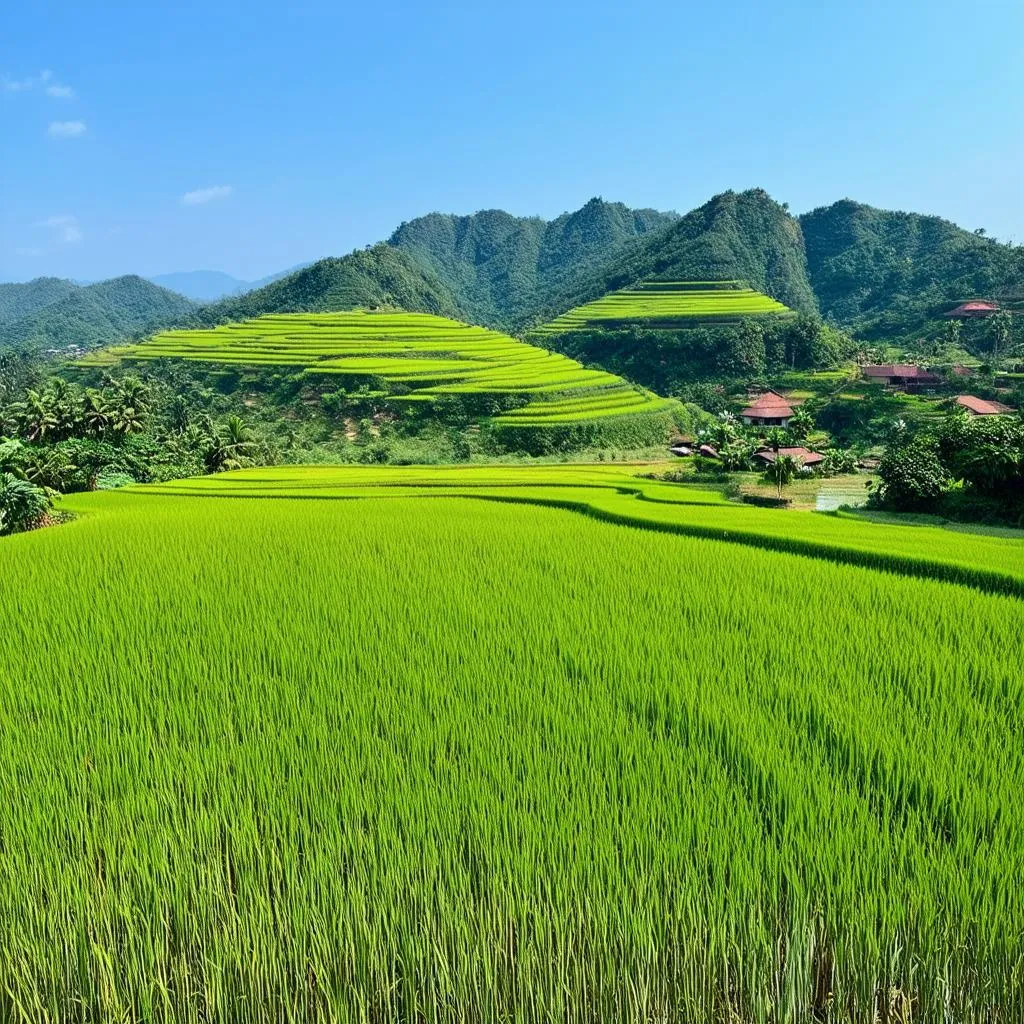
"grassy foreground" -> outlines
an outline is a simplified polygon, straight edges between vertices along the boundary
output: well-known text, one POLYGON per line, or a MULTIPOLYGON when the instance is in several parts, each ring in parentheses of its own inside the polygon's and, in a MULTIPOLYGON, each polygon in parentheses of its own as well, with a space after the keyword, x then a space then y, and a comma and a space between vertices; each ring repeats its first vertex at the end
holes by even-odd
POLYGON ((718 494, 638 481, 619 468, 265 470, 67 500, 81 518, 66 526, 0 540, 0 700, 0 828, 6 869, 0 876, 0 1019, 154 1021, 1015 1021, 1024 1013, 1024 912, 1018 890, 1024 835, 1024 627, 1024 603, 1013 595, 838 562, 836 525, 891 557, 1019 579, 1024 573, 1021 541, 727 506, 718 494), (734 542, 728 531, 771 535, 772 518, 785 534, 823 545, 814 559, 734 542), (653 523, 717 529, 720 540, 637 528, 637 509, 653 523), (543 505, 544 501, 621 516, 620 524, 543 505))

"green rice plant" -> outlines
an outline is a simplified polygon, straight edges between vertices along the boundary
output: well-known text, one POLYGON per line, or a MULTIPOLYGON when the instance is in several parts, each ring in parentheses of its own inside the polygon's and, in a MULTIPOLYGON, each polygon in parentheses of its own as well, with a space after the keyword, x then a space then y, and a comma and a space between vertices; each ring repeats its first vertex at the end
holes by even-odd
POLYGON ((1016 1021, 1024 1016, 1024 907, 1017 892, 1024 837, 1024 601, 914 574, 914 558, 1024 576, 1024 541, 730 506, 718 492, 641 480, 643 467, 273 468, 64 499, 76 522, 0 540, 0 765, 2 1019, 99 1022, 400 1021, 729 1022, 1016 1021), (732 542, 728 516, 772 539, 770 519, 822 550, 815 559, 732 542), (833 526, 853 535, 852 550, 907 556, 906 570, 843 563, 833 526), (704 538, 657 532, 666 521, 716 528, 704 538))
POLYGON ((530 334, 531 338, 542 340, 546 337, 588 328, 612 329, 629 324, 641 324, 647 327, 686 327, 707 323, 730 322, 746 316, 767 316, 790 315, 791 311, 781 303, 736 281, 708 282, 683 282, 649 281, 635 286, 610 293, 592 302, 568 311, 550 322, 534 329, 530 334))
MULTIPOLYGON (((585 369, 576 361, 490 330, 431 315, 410 313, 381 313, 359 310, 324 314, 275 314, 205 330, 176 330, 164 332, 143 343, 91 355, 82 362, 89 366, 109 366, 116 360, 139 361, 174 358, 216 365, 298 369, 310 375, 370 377, 414 388, 394 399, 401 404, 429 403, 439 395, 565 397, 568 403, 553 407, 536 401, 528 405, 529 414, 501 421, 503 426, 515 424, 537 428, 589 422, 601 416, 642 414, 665 411, 676 405, 629 388, 621 378, 601 371, 585 369), (607 395, 615 389, 632 398, 614 401, 607 395), (581 401, 588 394, 596 399, 592 408, 581 401)), ((665 419, 653 430, 650 420, 636 428, 657 443, 664 440, 671 424, 665 419)), ((588 427, 579 432, 580 443, 594 432, 588 427)), ((563 444, 549 437, 544 445, 563 444)))

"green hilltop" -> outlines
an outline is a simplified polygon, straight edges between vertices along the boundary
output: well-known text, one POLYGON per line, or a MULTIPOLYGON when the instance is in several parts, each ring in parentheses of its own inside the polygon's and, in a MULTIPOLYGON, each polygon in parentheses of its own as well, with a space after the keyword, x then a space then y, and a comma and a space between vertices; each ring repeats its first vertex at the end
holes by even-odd
POLYGON ((581 287, 612 258, 623 254, 642 239, 655 236, 678 219, 677 214, 634 208, 593 198, 580 209, 548 221, 538 217, 516 217, 499 210, 482 211, 466 217, 434 213, 403 224, 392 234, 388 244, 407 253, 432 270, 451 292, 468 319, 506 330, 515 330, 535 316, 536 310, 550 302, 553 295, 581 287))
POLYGON ((44 350, 53 348, 63 352, 72 346, 82 349, 90 349, 126 338, 138 337, 189 316, 197 307, 189 300, 133 274, 86 286, 56 279, 40 279, 24 285, 3 285, 0 294, 0 349, 44 350))
POLYGON ((981 233, 967 231, 940 217, 882 210, 847 200, 803 214, 798 220, 805 240, 809 276, 822 312, 867 339, 899 339, 912 343, 923 334, 935 335, 942 329, 943 313, 968 298, 987 297, 1011 305, 1024 298, 1024 247, 1003 244, 981 233))

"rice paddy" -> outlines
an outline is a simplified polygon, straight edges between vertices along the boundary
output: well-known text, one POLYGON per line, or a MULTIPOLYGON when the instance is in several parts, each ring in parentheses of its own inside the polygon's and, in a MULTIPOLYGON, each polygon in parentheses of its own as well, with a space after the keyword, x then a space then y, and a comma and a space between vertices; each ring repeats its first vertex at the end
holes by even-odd
POLYGON ((76 522, 0 540, 0 830, 5 870, 0 875, 0 1019, 28 1021, 649 1022, 1013 1022, 1024 1017, 1024 747, 1024 540, 729 505, 718 491, 645 481, 642 467, 269 468, 64 499, 76 522))
POLYGON ((781 303, 736 281, 695 282, 647 281, 630 288, 612 292, 594 301, 571 310, 532 331, 529 336, 541 341, 547 337, 589 328, 611 330, 630 325, 638 325, 650 328, 682 328, 701 325, 729 323, 748 316, 785 315, 792 312, 781 303))
POLYGON ((574 360, 491 330, 428 314, 356 310, 342 313, 276 314, 205 330, 167 331, 139 344, 107 349, 84 357, 79 365, 98 366, 163 359, 182 359, 222 366, 289 368, 322 378, 345 377, 355 381, 376 380, 395 387, 391 398, 397 403, 431 403, 445 396, 482 394, 511 396, 528 400, 515 413, 497 420, 503 428, 557 426, 617 417, 659 417, 664 421, 675 405, 604 371, 586 369, 574 360))

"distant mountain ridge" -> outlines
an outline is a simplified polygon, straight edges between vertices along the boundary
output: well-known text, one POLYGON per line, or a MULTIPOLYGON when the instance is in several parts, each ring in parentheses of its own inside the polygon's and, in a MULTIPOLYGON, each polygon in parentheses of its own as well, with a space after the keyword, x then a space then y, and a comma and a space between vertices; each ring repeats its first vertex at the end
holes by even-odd
POLYGON ((304 262, 260 279, 250 281, 239 279, 221 271, 205 270, 175 272, 153 276, 147 279, 159 286, 178 293, 196 302, 208 303, 257 289, 283 278, 308 265, 304 262))
POLYGON ((460 316, 461 311, 453 296, 432 271, 406 253, 381 243, 363 250, 358 250, 344 257, 322 259, 264 287, 199 308, 189 319, 192 324, 210 325, 232 320, 240 320, 275 312, 322 312, 364 307, 394 306, 415 312, 423 312, 452 317, 460 316))
POLYGON ((866 339, 893 340, 913 349, 919 338, 935 338, 944 326, 943 313, 966 298, 1024 299, 1024 249, 982 237, 937 217, 881 210, 846 200, 794 217, 762 189, 722 193, 684 216, 592 199, 578 210, 549 221, 491 209, 464 216, 434 213, 400 225, 388 242, 279 275, 245 293, 201 305, 133 275, 84 287, 52 277, 0 288, 0 347, 55 348, 100 346, 168 327, 214 323, 277 311, 316 311, 386 305, 446 315, 519 333, 608 293, 650 279, 685 281, 739 279, 799 312, 822 316, 866 339))

